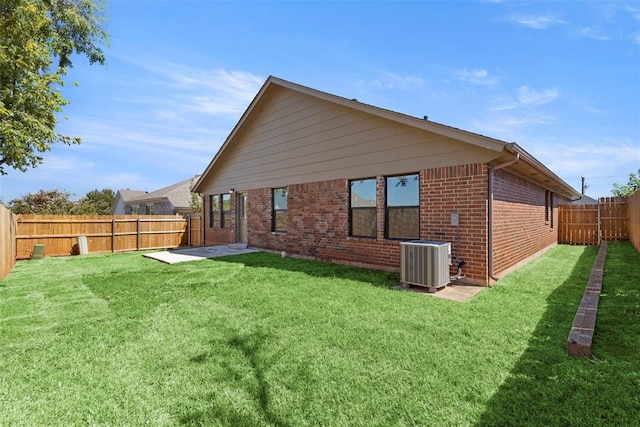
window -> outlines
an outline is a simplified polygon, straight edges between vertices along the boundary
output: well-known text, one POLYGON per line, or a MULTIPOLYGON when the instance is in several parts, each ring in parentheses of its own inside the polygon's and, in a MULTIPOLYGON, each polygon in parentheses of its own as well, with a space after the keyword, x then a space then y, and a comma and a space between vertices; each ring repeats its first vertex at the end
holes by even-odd
POLYGON ((550 190, 545 190, 545 223, 550 225, 552 229, 554 227, 553 216, 553 194, 550 190))
POLYGON ((220 227, 223 228, 229 228, 231 223, 231 194, 222 194, 221 198, 222 200, 222 215, 220 227))
POLYGON ((385 182, 386 186, 385 237, 389 239, 419 239, 419 175, 417 174, 390 177, 386 177, 385 182))
POLYGON ((286 188, 277 188, 272 190, 272 231, 282 232, 286 232, 287 228, 287 201, 288 193, 286 188))
POLYGON ((376 192, 377 188, 375 178, 350 181, 350 235, 358 237, 377 237, 377 196, 376 192))
POLYGON ((220 226, 220 216, 219 199, 219 195, 210 195, 209 198, 210 205, 209 216, 209 227, 211 228, 220 226))
POLYGON ((139 206, 137 205, 131 205, 130 209, 130 213, 135 215, 139 214, 139 206))
POLYGON ((153 204, 150 204, 146 205, 146 211, 147 215, 152 215, 154 213, 153 210, 153 204))

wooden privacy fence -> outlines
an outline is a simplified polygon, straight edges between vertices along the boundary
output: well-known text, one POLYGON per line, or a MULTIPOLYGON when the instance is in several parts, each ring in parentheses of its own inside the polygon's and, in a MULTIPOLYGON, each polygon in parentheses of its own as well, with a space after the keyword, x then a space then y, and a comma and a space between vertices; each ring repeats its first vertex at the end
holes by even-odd
POLYGON ((631 242, 638 252, 640 252, 640 189, 628 198, 628 210, 629 218, 628 222, 629 232, 629 238, 631 242))
POLYGON ((16 257, 16 242, 15 238, 16 234, 16 216, 4 206, 0 204, 0 280, 7 276, 15 263, 16 257))
POLYGON ((629 240, 629 204, 626 198, 608 197, 599 199, 599 204, 581 205, 563 205, 559 207, 559 221, 558 242, 562 244, 587 245, 598 245, 603 240, 629 240))
POLYGON ((114 216, 100 215, 91 216, 83 215, 17 215, 16 258, 23 259, 31 257, 35 244, 43 244, 45 256, 61 256, 79 253, 78 237, 86 237, 89 253, 118 252, 139 250, 169 248, 181 246, 201 244, 200 221, 198 217, 186 218, 169 215, 118 215, 114 216), (197 223, 196 231, 190 226, 197 223))

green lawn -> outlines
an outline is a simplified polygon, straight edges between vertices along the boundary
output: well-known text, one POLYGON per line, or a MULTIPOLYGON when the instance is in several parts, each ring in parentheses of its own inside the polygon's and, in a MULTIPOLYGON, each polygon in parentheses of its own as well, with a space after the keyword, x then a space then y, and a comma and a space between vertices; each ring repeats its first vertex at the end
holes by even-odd
POLYGON ((598 248, 559 246, 464 304, 391 289, 399 281, 396 274, 368 271, 259 253, 168 266, 135 253, 45 259, 18 263, 0 286, 0 425, 201 425, 264 426, 529 425, 640 425, 640 255, 627 243, 610 243, 593 359, 576 359, 566 356, 566 340, 598 248))

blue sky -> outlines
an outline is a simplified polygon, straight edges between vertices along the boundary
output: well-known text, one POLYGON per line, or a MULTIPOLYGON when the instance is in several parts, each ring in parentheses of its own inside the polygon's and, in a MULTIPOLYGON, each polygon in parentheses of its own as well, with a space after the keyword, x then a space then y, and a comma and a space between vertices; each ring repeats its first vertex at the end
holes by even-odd
POLYGON ((548 2, 481 1, 347 2, 278 2, 160 1, 110 0, 108 6, 110 46, 105 49, 108 67, 90 66, 80 57, 68 77, 80 86, 67 85, 61 90, 70 103, 60 117, 59 132, 83 138, 81 146, 54 145, 42 165, 25 173, 10 170, 8 176, 0 177, 0 196, 5 202, 42 189, 68 191, 77 199, 96 188, 154 190, 202 173, 267 77, 271 75, 362 102, 449 125, 521 145, 578 191, 584 175, 591 197, 608 196, 614 182, 627 183, 629 173, 640 169, 640 1, 548 2))

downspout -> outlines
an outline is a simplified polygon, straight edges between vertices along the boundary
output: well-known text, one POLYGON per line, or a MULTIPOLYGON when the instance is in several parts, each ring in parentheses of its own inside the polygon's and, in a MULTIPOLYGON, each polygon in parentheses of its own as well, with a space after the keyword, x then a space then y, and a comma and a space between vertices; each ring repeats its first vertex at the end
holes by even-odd
POLYGON ((499 279, 494 276, 493 269, 493 199, 494 195, 493 191, 494 171, 510 166, 518 162, 520 158, 520 153, 516 152, 513 159, 497 165, 489 167, 488 182, 488 227, 487 232, 488 258, 487 262, 488 266, 488 275, 491 280, 497 281, 499 279))

